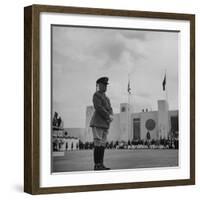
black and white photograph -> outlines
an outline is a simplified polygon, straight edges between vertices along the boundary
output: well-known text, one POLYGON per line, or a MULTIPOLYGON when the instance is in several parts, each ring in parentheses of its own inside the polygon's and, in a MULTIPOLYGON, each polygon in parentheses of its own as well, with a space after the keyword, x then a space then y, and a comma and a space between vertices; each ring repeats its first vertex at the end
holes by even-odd
POLYGON ((32 194, 44 194, 126 189, 186 185, 195 185, 195 15, 184 13, 156 12, 133 10, 125 10, 47 5, 32 5, 25 8, 24 26, 25 30, 24 57, 25 89, 24 108, 25 112, 24 135, 24 168, 25 192, 32 194))
POLYGON ((179 167, 179 121, 179 31, 163 30, 102 27, 56 25, 52 24, 51 29, 51 173, 61 172, 102 171, 155 168, 154 169, 179 167))

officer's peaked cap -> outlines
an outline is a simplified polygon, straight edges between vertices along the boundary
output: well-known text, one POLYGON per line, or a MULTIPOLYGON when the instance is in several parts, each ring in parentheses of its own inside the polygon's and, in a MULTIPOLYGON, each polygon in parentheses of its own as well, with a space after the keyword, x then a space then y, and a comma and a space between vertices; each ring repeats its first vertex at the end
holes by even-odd
POLYGON ((109 84, 108 81, 109 80, 108 77, 102 77, 98 79, 97 80, 96 82, 97 84, 102 83, 106 85, 109 84))

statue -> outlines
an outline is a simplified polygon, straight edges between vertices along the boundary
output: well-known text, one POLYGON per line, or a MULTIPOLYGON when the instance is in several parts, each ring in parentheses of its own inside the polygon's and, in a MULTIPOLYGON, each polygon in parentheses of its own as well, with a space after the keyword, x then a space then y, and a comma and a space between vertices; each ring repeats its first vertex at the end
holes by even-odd
POLYGON ((60 117, 58 117, 58 113, 56 111, 54 114, 53 121, 53 125, 54 127, 58 127, 58 128, 62 126, 62 118, 60 117))
POLYGON ((57 112, 54 113, 53 122, 53 126, 57 126, 58 114, 57 112))

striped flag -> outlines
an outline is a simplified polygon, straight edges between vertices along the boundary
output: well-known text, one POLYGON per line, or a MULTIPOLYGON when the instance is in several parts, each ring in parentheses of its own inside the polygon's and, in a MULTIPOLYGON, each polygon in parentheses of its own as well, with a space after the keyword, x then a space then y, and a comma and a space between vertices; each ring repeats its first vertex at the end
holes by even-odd
POLYGON ((164 78, 164 79, 162 83, 163 89, 164 92, 165 90, 166 86, 165 88, 166 84, 166 72, 164 78))
POLYGON ((129 94, 131 94, 130 81, 129 79, 128 84, 128 89, 127 90, 129 94))

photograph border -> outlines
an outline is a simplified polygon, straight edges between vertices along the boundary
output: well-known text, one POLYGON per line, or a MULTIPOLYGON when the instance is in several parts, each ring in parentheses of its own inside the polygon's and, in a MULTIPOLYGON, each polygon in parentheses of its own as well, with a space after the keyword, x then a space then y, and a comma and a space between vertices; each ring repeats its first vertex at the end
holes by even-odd
POLYGON ((121 189, 143 188, 169 186, 186 185, 191 185, 195 184, 195 15, 191 14, 154 12, 144 11, 121 10, 93 8, 73 7, 42 5, 33 5, 24 8, 24 191, 31 194, 42 194, 76 192, 121 189), (183 20, 190 22, 190 178, 188 179, 161 181, 135 182, 127 183, 114 183, 108 184, 88 185, 53 187, 40 187, 40 12, 58 13, 83 14, 105 16, 115 16, 149 18, 160 19, 183 20))

